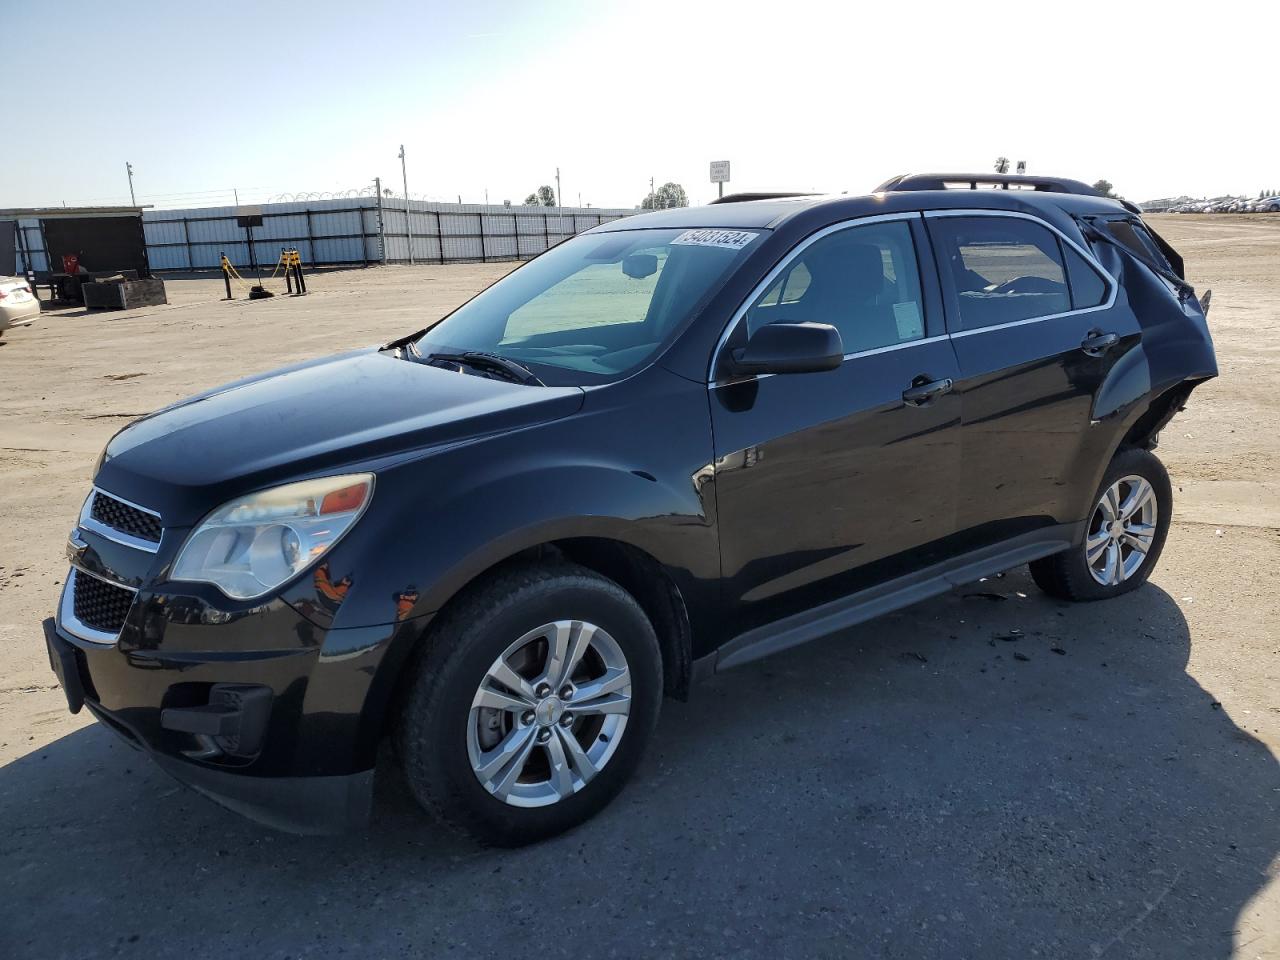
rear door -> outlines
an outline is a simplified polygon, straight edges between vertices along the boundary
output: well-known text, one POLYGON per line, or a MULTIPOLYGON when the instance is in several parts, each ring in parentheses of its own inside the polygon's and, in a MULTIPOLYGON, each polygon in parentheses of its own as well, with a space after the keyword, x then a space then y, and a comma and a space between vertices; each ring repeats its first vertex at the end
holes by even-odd
POLYGON ((918 246, 927 243, 920 214, 880 217, 829 228, 799 244, 771 274, 731 326, 724 350, 744 342, 748 333, 767 323, 813 321, 836 325, 844 342, 845 360, 837 370, 712 382, 710 389, 722 568, 729 636, 822 604, 940 559, 945 539, 954 532, 955 472, 959 464, 959 403, 949 388, 959 371, 944 328, 935 277, 919 270, 918 246), (911 390, 924 383, 946 384, 936 394, 912 400, 911 390))
POLYGON ((1139 327, 1128 308, 1116 308, 1117 286, 1085 250, 1035 216, 1001 211, 937 211, 926 215, 947 306, 948 324, 960 368, 958 387, 963 413, 961 468, 958 475, 957 525, 966 549, 1084 518, 1076 515, 1091 497, 1100 449, 1091 432, 1093 398, 1115 361, 1138 341, 1139 327))

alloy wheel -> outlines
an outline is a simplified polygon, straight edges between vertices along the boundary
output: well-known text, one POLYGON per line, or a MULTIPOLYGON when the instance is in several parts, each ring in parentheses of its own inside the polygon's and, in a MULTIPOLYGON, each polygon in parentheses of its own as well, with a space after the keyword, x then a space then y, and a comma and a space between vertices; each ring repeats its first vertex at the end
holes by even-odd
POLYGON ((1142 477, 1130 475, 1117 480, 1104 492, 1095 509, 1084 546, 1087 564, 1095 581, 1105 586, 1116 586, 1134 576, 1144 563, 1154 541, 1158 517, 1157 499, 1152 485, 1142 477))
POLYGON ((536 627, 513 642, 490 666, 473 697, 467 725, 467 748, 472 769, 480 783, 495 797, 512 806, 535 807, 551 805, 579 791, 599 773, 614 754, 625 729, 631 706, 631 673, 618 642, 599 626, 580 620, 562 620, 536 627))

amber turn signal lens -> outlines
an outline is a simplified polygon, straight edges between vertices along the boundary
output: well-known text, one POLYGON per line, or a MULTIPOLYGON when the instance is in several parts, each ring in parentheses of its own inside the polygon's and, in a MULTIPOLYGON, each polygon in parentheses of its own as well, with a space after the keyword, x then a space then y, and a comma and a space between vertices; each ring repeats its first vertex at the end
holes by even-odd
POLYGON ((325 495, 321 503, 319 514, 323 515, 348 512, 359 509, 363 504, 367 496, 368 486, 367 482, 360 482, 331 492, 325 495))

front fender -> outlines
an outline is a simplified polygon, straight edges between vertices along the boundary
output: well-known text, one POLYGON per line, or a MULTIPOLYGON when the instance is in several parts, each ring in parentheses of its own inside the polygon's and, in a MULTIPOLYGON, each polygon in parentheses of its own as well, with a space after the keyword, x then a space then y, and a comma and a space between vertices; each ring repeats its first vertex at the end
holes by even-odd
POLYGON ((718 578, 719 560, 709 513, 687 477, 684 491, 621 466, 579 463, 517 472, 468 489, 442 507, 423 537, 438 537, 452 546, 448 553, 429 556, 412 568, 418 599, 409 616, 418 616, 437 611, 472 579, 506 559, 534 547, 569 538, 599 538, 619 542, 646 552, 669 570, 683 592, 694 580, 718 578), (474 516, 477 503, 489 505, 480 518, 474 516))
POLYGON ((337 593, 330 620, 334 629, 400 622, 440 610, 463 586, 486 569, 526 549, 566 538, 593 537, 618 541, 645 552, 663 566, 686 598, 718 597, 719 553, 715 528, 711 438, 705 385, 691 383, 659 369, 644 384, 624 393, 625 383, 591 397, 578 414, 464 444, 379 471, 374 500, 365 517, 324 563, 328 591, 337 593))

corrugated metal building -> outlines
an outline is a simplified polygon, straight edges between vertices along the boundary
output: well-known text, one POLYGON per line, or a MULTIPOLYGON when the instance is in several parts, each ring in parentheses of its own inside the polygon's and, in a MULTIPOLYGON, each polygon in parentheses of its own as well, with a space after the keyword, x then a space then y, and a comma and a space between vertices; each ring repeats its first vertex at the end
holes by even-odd
MULTIPOLYGON (((564 239, 602 223, 637 213, 634 209, 570 208, 456 204, 410 200, 407 213, 404 199, 363 197, 274 203, 254 207, 263 214, 263 226, 253 228, 254 252, 259 264, 275 264, 282 247, 297 247, 305 264, 344 265, 410 261, 410 236, 414 262, 436 263, 528 259, 564 239)), ((246 209, 230 206, 173 210, 148 210, 142 213, 148 260, 153 271, 217 269, 223 252, 238 268, 250 263, 246 229, 237 225, 236 217, 246 209)), ((39 220, 18 220, 17 270, 48 271, 46 248, 39 220)))

